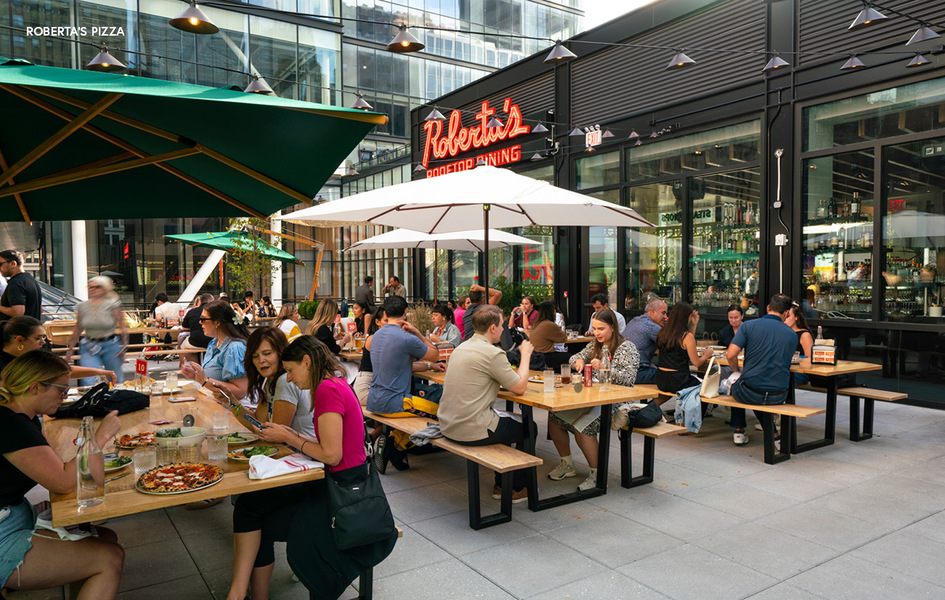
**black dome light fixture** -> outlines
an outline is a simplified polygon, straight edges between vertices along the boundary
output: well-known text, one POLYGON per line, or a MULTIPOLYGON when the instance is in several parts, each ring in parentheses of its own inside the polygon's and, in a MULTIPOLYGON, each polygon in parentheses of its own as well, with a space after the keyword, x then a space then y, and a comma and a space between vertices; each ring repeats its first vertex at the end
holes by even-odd
POLYGON ((870 3, 864 1, 864 8, 859 12, 851 25, 849 26, 848 31, 855 31, 863 29, 889 18, 874 9, 870 3))
POLYGON ((386 47, 389 52, 398 53, 408 53, 420 51, 425 48, 425 45, 408 31, 406 25, 401 24, 397 34, 386 47))
POLYGON ((183 31, 198 34, 215 34, 220 30, 197 5, 195 1, 191 0, 188 8, 176 17, 170 20, 170 25, 175 28, 183 31))
POLYGON ((558 64, 568 62, 577 58, 577 55, 572 52, 562 45, 560 41, 556 41, 554 46, 543 62, 547 64, 558 64))
POLYGON ((127 66, 110 54, 105 46, 102 46, 99 53, 85 66, 86 70, 101 72, 106 72, 113 73, 127 70, 127 66))

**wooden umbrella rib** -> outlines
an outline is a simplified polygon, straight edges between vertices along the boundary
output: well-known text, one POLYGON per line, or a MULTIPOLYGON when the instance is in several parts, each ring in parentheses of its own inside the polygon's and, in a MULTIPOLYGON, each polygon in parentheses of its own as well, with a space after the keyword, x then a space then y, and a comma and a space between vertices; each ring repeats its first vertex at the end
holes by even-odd
POLYGON ((69 136, 105 110, 109 106, 122 97, 122 94, 107 94, 97 102, 86 107, 83 113, 70 119, 67 124, 3 172, 0 176, 0 185, 6 184, 14 177, 28 167, 69 136))
POLYGON ((300 202, 311 205, 313 200, 305 194, 271 178, 245 166, 241 163, 206 147, 201 144, 197 144, 196 148, 202 153, 228 166, 265 184, 270 187, 279 191, 287 195, 300 202))
MULTIPOLYGON (((14 198, 27 225, 32 225, 32 220, 28 213, 24 202, 20 194, 14 194, 14 198)), ((8 166, 3 155, 2 151, 0 151, 0 170, 6 170, 8 166)), ((13 184, 15 180, 11 179, 9 183, 13 184)))
POLYGON ((38 190, 101 176, 181 158, 197 154, 198 150, 191 148, 184 148, 163 154, 150 156, 80 171, 75 171, 65 174, 58 174, 40 178, 0 189, 0 198, 15 194, 38 190))

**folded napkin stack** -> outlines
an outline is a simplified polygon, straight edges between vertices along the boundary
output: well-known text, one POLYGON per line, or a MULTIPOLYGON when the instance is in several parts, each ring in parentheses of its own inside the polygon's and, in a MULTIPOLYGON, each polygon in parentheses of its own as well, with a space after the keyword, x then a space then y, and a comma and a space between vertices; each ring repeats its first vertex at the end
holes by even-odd
POLYGON ((250 457, 248 477, 252 479, 265 479, 291 473, 324 467, 323 463, 312 459, 300 453, 296 453, 279 459, 274 459, 260 454, 250 457))

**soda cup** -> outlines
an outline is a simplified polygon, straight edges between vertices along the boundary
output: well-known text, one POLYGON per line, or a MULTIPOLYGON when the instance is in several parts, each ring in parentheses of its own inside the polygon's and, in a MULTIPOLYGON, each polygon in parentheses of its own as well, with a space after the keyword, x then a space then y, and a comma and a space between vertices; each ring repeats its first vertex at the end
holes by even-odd
POLYGON ((593 371, 592 366, 588 364, 584 366, 584 387, 593 387, 593 371))

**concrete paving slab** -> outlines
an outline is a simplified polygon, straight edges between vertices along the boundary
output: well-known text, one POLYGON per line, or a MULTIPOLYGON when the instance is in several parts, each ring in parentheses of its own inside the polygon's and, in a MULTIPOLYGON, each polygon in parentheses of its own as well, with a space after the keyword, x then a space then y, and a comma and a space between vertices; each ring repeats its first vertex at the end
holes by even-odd
POLYGON ((375 580, 373 597, 386 600, 509 600, 517 597, 504 590, 495 583, 457 559, 453 558, 448 560, 422 566, 412 571, 375 580))
POLYGON ((809 503, 788 509, 764 518, 764 522, 769 526, 785 533, 799 537, 842 552, 850 551, 889 532, 887 529, 879 527, 876 523, 812 505, 809 503))
POLYGON ((667 600, 666 596, 640 583, 614 571, 607 571, 565 585, 531 597, 529 600, 623 600, 629 598, 636 600, 667 600))
POLYGON ((744 519, 752 520, 787 508, 796 505, 798 501, 789 497, 748 486, 737 481, 726 481, 714 486, 694 490, 680 495, 689 500, 744 519))
MULTIPOLYGON (((514 542, 539 533, 515 520, 505 524, 475 531, 469 527, 467 512, 455 512, 437 518, 416 522, 410 526, 413 530, 455 557, 459 557, 488 548, 514 542)), ((528 511, 523 505, 515 505, 516 512, 528 511)))
POLYGON ((610 568, 614 568, 667 550, 683 544, 680 540, 649 527, 640 524, 612 512, 593 513, 566 526, 546 532, 546 536, 559 542, 610 568))
POLYGON ((861 600, 865 598, 898 598, 907 599, 930 598, 941 598, 945 592, 945 588, 910 577, 894 569, 886 568, 869 561, 845 555, 796 576, 790 580, 791 584, 809 592, 821 595, 832 600, 861 600))
POLYGON ((137 590, 158 584, 165 584, 199 575, 193 559, 179 537, 140 545, 126 549, 125 559, 120 590, 122 592, 137 590))
POLYGON ((945 554, 945 544, 930 541, 914 532, 898 531, 879 539, 853 551, 850 555, 897 571, 901 573, 945 588, 945 572, 942 568, 942 558, 945 554))

